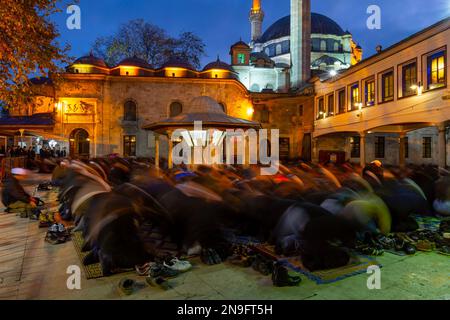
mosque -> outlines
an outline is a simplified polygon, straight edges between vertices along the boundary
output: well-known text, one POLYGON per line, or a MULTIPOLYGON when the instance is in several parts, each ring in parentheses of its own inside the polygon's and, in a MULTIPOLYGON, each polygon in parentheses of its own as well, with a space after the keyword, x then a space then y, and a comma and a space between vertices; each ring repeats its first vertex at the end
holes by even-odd
POLYGON ((362 60, 362 50, 351 34, 329 17, 311 11, 311 0, 291 0, 290 15, 280 19, 263 31, 264 12, 261 0, 254 0, 249 14, 251 37, 247 42, 239 41, 230 47, 231 64, 217 59, 198 71, 186 61, 172 58, 160 66, 153 66, 138 57, 130 57, 110 67, 101 59, 89 54, 74 61, 62 75, 64 81, 55 86, 49 78, 32 79, 35 97, 32 103, 11 108, 8 116, 0 116, 0 146, 23 144, 40 148, 45 145, 65 147, 73 157, 95 157, 115 154, 126 156, 166 159, 170 168, 172 143, 169 138, 179 126, 191 130, 195 120, 202 120, 207 130, 214 129, 224 131, 229 128, 261 128, 279 131, 279 151, 281 159, 327 162, 349 161, 363 165, 377 158, 387 164, 423 163, 445 165, 450 162, 449 144, 450 100, 447 71, 450 58, 450 17, 362 60))
MULTIPOLYGON (((291 14, 280 19, 270 26, 263 32, 264 13, 261 0, 253 0, 253 5, 250 12, 251 40, 249 44, 239 41, 231 47, 232 65, 242 83, 252 92, 270 91, 283 92, 299 86, 296 71, 299 63, 309 64, 313 75, 333 70, 337 71, 348 68, 362 60, 362 48, 354 41, 351 33, 342 29, 335 21, 324 15, 310 12, 309 1, 291 1, 291 14)), ((303 78, 309 78, 309 74, 304 74, 303 78)))

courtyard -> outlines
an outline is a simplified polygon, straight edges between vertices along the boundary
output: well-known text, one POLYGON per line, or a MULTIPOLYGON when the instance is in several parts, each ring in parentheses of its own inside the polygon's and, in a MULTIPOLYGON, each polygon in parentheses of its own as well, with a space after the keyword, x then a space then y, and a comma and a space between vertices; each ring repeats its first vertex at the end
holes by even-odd
MULTIPOLYGON (((201 300, 246 299, 265 300, 347 300, 352 299, 361 300, 404 300, 408 299, 442 300, 450 300, 450 265, 448 256, 433 253, 419 252, 412 256, 399 256, 386 252, 375 259, 381 264, 381 290, 368 290, 367 285, 369 274, 363 273, 329 284, 317 284, 302 275, 302 281, 297 287, 279 288, 273 286, 270 276, 264 276, 250 268, 235 267, 227 262, 213 266, 205 266, 198 258, 192 261, 193 269, 170 281, 170 288, 166 290, 148 286, 144 277, 139 277, 135 271, 97 279, 87 280, 82 267, 81 290, 68 290, 67 285, 67 267, 74 265, 82 266, 72 241, 57 245, 52 245, 44 241, 46 229, 38 229, 38 222, 20 218, 12 214, 0 213, 0 220, 0 299, 48 299, 89 300, 98 299, 201 300), (132 295, 128 296, 123 295, 118 288, 119 281, 124 278, 136 279, 140 283, 132 295)), ((39 180, 47 180, 49 175, 38 175, 25 188, 31 193, 39 180)))

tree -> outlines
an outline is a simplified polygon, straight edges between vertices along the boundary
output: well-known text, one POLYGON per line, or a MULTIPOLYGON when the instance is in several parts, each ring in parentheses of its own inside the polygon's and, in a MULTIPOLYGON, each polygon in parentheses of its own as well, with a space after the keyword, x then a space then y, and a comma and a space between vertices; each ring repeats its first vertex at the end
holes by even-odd
POLYGON ((98 38, 95 42, 92 49, 94 54, 102 58, 111 66, 116 65, 123 59, 136 56, 146 61, 155 67, 159 67, 171 57, 175 56, 184 59, 191 63, 194 67, 199 68, 201 57, 205 55, 205 45, 201 39, 192 32, 184 32, 177 38, 170 37, 165 30, 141 19, 136 20, 132 20, 121 26, 116 34, 110 36, 98 38))
POLYGON ((51 15, 60 11, 57 7, 58 0, 2 0, 0 7, 0 99, 5 105, 10 107, 14 105, 28 102, 33 93, 28 78, 31 74, 38 76, 45 76, 49 74, 58 74, 62 71, 59 65, 68 62, 67 52, 69 47, 60 48, 59 43, 55 40, 59 35, 55 25, 50 20, 51 15))

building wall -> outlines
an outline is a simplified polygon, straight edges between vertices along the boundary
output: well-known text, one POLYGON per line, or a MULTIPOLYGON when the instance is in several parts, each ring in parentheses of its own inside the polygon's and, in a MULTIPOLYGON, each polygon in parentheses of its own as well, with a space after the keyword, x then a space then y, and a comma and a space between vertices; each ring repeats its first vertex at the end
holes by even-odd
MULTIPOLYGON (((85 75, 66 75, 66 80, 57 92, 59 105, 55 116, 56 122, 53 133, 68 139, 72 131, 80 128, 86 130, 91 138, 91 155, 101 156, 113 153, 123 154, 123 135, 136 135, 137 141, 137 156, 147 157, 154 156, 155 151, 154 136, 149 132, 140 128, 144 125, 152 123, 169 117, 169 107, 172 102, 180 102, 185 109, 193 98, 200 96, 209 96, 225 106, 227 113, 234 117, 248 119, 247 110, 252 107, 247 91, 237 80, 221 79, 146 78, 140 77, 117 77, 83 74, 85 75), (137 105, 137 122, 123 121, 124 111, 124 103, 129 100, 134 101, 137 105), (68 106, 80 105, 82 101, 92 107, 93 112, 82 113, 79 109, 77 114, 68 114, 68 106)), ((164 143, 160 152, 164 152, 164 143)))

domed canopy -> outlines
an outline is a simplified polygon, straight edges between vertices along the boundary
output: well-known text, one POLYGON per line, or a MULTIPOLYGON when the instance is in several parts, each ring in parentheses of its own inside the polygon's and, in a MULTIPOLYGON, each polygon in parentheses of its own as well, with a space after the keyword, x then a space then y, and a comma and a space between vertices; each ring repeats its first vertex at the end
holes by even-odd
POLYGON ((91 53, 90 55, 86 56, 84 56, 76 60, 75 61, 73 64, 85 64, 99 67, 106 68, 108 67, 103 59, 96 57, 91 53))
POLYGON ((206 65, 203 69, 203 71, 205 71, 215 69, 224 70, 232 72, 234 72, 234 71, 230 65, 222 61, 221 62, 219 58, 217 60, 206 65))
MULTIPOLYGON (((311 13, 311 34, 326 34, 330 35, 343 36, 345 33, 341 27, 333 20, 321 14, 311 13)), ((289 15, 280 19, 270 26, 258 41, 258 42, 263 43, 276 39, 288 36, 290 36, 290 20, 291 16, 289 15)))
POLYGON ((178 57, 172 57, 166 61, 162 66, 161 68, 182 68, 191 70, 195 70, 195 69, 189 62, 182 59, 178 57))
POLYGON ((152 66, 144 60, 137 57, 138 56, 132 56, 134 57, 124 59, 120 62, 119 62, 118 66, 132 66, 141 68, 152 69, 152 66))
POLYGON ((186 113, 207 113, 224 114, 224 112, 222 106, 212 98, 208 96, 200 96, 192 99, 187 107, 186 113))
POLYGON ((222 128, 259 128, 261 127, 259 123, 244 119, 232 117, 226 114, 220 104, 212 98, 208 96, 200 96, 192 99, 183 112, 175 117, 167 118, 155 123, 153 123, 143 126, 143 129, 164 132, 169 128, 173 127, 184 128, 193 126, 195 121, 202 121, 202 126, 205 128, 209 127, 222 128))

